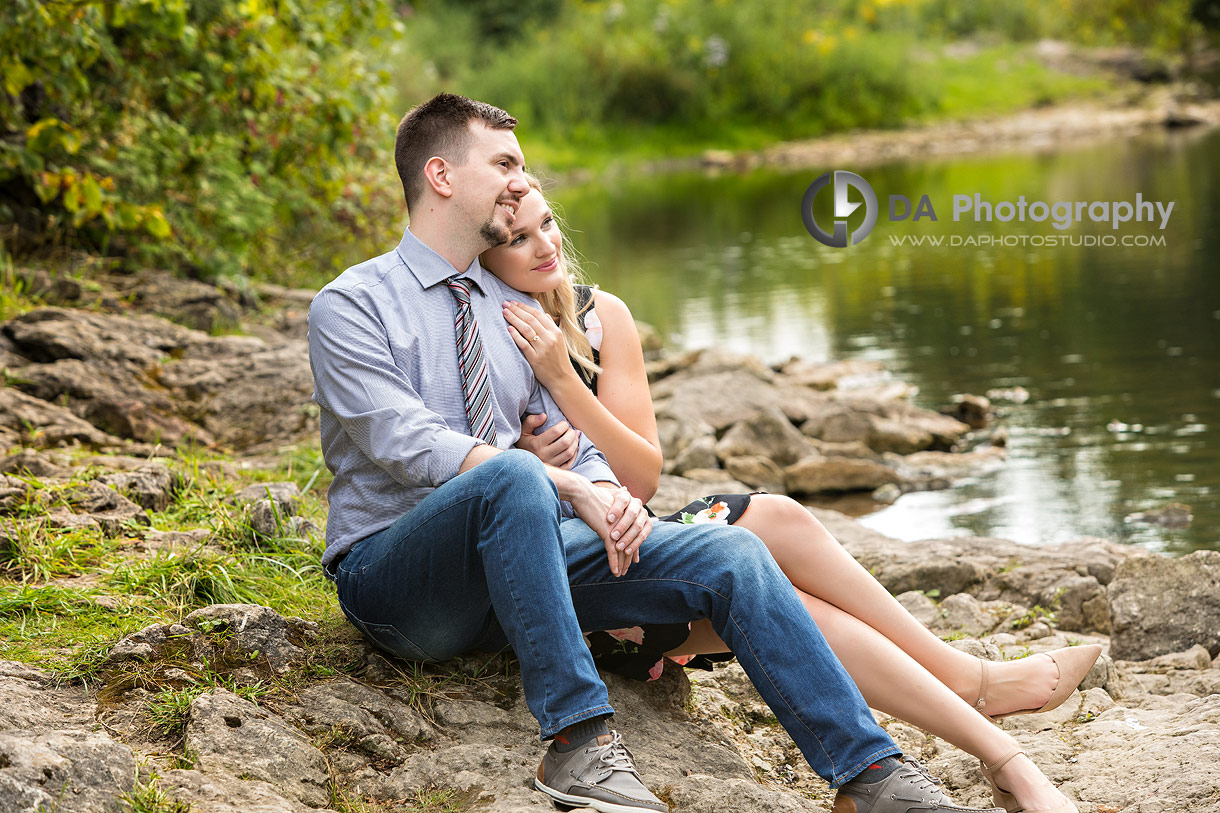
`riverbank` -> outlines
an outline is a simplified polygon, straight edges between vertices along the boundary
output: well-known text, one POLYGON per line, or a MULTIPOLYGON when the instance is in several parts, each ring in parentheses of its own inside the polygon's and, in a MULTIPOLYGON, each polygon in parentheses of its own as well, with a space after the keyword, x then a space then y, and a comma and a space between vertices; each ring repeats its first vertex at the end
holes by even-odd
POLYGON ((743 150, 710 149, 679 157, 614 163, 605 170, 576 169, 555 173, 560 184, 583 184, 604 178, 607 171, 628 176, 697 171, 746 173, 759 168, 795 169, 858 168, 894 161, 945 156, 1022 151, 1034 152, 1089 145, 1158 130, 1204 130, 1220 126, 1220 99, 1206 97, 1190 84, 1173 84, 1148 87, 1136 86, 1098 98, 1074 99, 997 116, 974 117, 933 123, 894 130, 869 130, 836 134, 743 150))
MULTIPOLYGON (((423 667, 384 657, 347 626, 319 569, 329 476, 320 459, 303 329, 310 291, 264 286, 246 295, 156 274, 83 285, 31 271, 22 277, 42 301, 1 325, 0 520, 0 807, 6 810, 105 813, 122 809, 205 813, 328 810, 349 813, 549 810, 551 803, 526 786, 540 750, 512 659, 485 655, 423 667), (181 323, 226 331, 216 336, 181 323)), ((815 516, 922 621, 956 646, 993 661, 1096 640, 1108 653, 1059 712, 1004 723, 1054 779, 1098 813, 1184 809, 1215 813, 1220 751, 1218 553, 1170 559, 1093 538, 1044 548, 970 536, 908 544, 882 536, 831 510, 815 516), (1185 776, 1176 766, 1191 763, 1203 772, 1185 776)), ((905 405, 905 387, 874 364, 789 362, 776 368, 722 352, 656 357, 649 369, 668 465, 655 506, 661 512, 717 490, 746 491, 755 481, 796 495, 848 489, 893 498, 1004 463, 1003 437, 989 430, 985 400, 961 398, 946 415, 905 405)), ((827 810, 832 793, 808 769, 735 664, 692 676, 670 667, 656 683, 640 684, 606 676, 613 701, 649 784, 680 813, 730 806, 743 812, 827 810)), ((960 801, 981 802, 987 792, 973 760, 947 744, 881 714, 881 721, 904 749, 926 760, 960 801)))

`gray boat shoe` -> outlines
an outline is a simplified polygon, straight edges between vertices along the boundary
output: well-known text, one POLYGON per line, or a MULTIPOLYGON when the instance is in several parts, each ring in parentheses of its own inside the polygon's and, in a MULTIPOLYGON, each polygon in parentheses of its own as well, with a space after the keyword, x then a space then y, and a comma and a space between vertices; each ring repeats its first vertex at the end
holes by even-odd
POLYGON ((919 813, 923 811, 947 811, 951 813, 1006 813, 1002 808, 980 808, 961 806, 953 803, 941 789, 942 781, 932 777, 919 761, 910 757, 902 757, 903 764, 885 779, 874 783, 848 782, 839 789, 831 813, 919 813))
POLYGON ((566 753, 557 752, 553 746, 548 748, 539 767, 535 786, 556 801, 567 805, 588 807, 603 813, 668 813, 669 807, 646 788, 633 764, 633 756, 623 743, 620 733, 612 731, 607 735, 602 735, 585 746, 566 753))

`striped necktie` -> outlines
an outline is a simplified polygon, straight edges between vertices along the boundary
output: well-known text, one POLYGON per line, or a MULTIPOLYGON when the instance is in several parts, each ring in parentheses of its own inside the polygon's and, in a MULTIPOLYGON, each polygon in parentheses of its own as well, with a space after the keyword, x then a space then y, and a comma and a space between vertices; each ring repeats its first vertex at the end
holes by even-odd
POLYGON ((497 440, 491 406, 491 392, 488 373, 478 328, 472 309, 468 281, 457 277, 450 277, 446 282, 458 304, 455 322, 455 331, 462 385, 471 435, 495 447, 497 440))

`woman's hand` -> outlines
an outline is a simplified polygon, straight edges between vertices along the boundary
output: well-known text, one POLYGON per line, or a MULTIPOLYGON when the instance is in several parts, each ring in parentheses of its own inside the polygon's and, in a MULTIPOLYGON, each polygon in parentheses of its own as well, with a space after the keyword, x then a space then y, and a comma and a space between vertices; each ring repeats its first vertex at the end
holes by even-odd
POLYGON ((567 377, 577 375, 568 354, 562 331, 549 316, 540 310, 532 308, 514 301, 504 303, 503 314, 507 322, 510 335, 544 387, 552 389, 567 377))
POLYGON ((604 542, 611 571, 616 578, 626 573, 632 563, 639 561, 639 547, 652 531, 653 521, 644 508, 642 502, 621 487, 604 487, 592 484, 569 498, 577 515, 589 525, 604 542))
POLYGON ((536 430, 545 423, 546 413, 536 415, 527 415, 522 422, 522 435, 514 446, 532 453, 544 463, 558 468, 569 469, 577 457, 580 433, 563 420, 541 434, 535 434, 536 430))

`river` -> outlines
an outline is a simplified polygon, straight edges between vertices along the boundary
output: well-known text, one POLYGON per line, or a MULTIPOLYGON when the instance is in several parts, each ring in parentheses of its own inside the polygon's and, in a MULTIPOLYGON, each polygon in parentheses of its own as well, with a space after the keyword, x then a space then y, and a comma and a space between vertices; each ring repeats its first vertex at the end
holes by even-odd
MULTIPOLYGON (((876 192, 881 214, 871 234, 850 248, 829 248, 812 239, 801 218, 804 189, 825 169, 651 176, 562 187, 555 192, 591 279, 627 300, 637 318, 655 326, 674 348, 718 347, 775 362, 796 354, 810 360, 863 359, 881 361, 894 376, 919 388, 912 402, 935 410, 957 393, 1024 388, 1025 403, 997 400, 998 420, 1009 430, 1010 459, 1002 469, 941 491, 906 494, 888 508, 855 500, 829 501, 879 531, 907 540, 969 533, 1045 545, 1091 534, 1174 554, 1220 547, 1220 228, 1220 131, 1153 131, 1138 137, 1066 148, 879 164, 858 170, 876 192), (1174 202, 1168 222, 1112 224, 1086 220, 1061 230, 1048 223, 953 221, 953 196, 977 194, 985 201, 1136 201, 1174 202), (1128 515, 1173 502, 1187 503, 1195 516, 1189 528, 1173 528, 1127 521, 1128 515), (886 201, 893 194, 929 198, 938 219, 890 221, 886 201), (1034 244, 1049 235, 1098 245, 1034 244), (1156 243, 1163 245, 1104 245, 1111 238, 1156 243), (940 237, 941 247, 898 242, 940 237), (1006 238, 1012 245, 978 245, 979 240, 1006 238)), ((820 224, 829 224, 831 192, 825 189, 814 208, 820 224)), ((848 221, 853 228, 864 218, 862 206, 848 221)))

